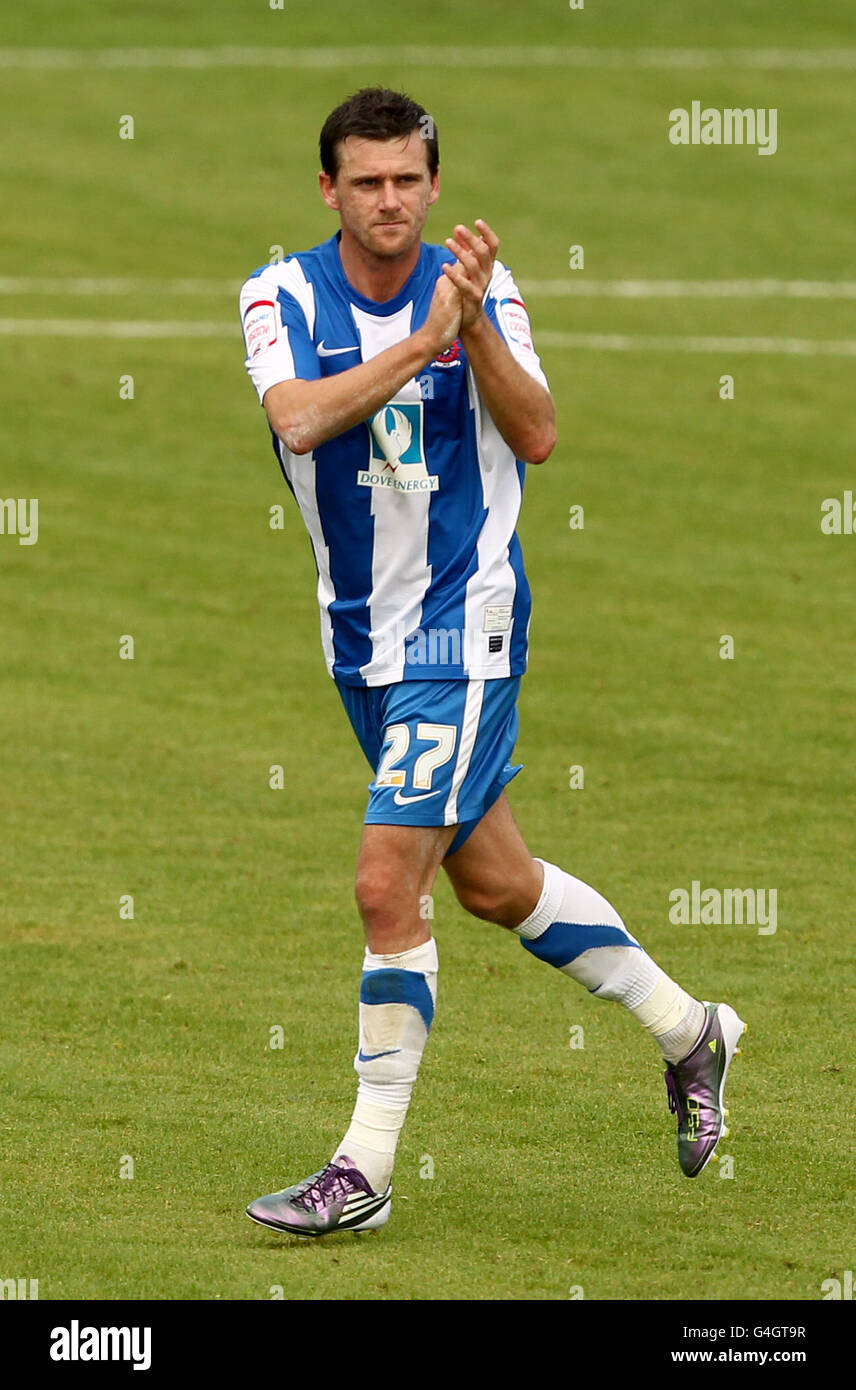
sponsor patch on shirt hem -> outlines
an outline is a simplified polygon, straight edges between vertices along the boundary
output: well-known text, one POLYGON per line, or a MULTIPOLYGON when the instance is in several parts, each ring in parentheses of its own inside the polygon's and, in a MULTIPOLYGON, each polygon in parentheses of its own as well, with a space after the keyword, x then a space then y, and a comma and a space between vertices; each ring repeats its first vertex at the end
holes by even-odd
POLYGON ((506 632, 511 625, 512 613, 512 604, 506 605, 487 605, 484 610, 484 617, 483 632, 488 633, 495 633, 506 632))

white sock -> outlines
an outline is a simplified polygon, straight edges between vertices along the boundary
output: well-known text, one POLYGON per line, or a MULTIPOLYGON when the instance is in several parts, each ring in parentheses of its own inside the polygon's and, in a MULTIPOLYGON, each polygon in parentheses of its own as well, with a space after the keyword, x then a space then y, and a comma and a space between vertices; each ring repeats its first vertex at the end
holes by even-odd
POLYGON ((707 1015, 704 1006, 671 980, 642 949, 611 904, 593 888, 554 865, 541 861, 545 872, 541 898, 530 916, 515 929, 523 945, 532 953, 584 985, 597 997, 619 1001, 655 1039, 668 1062, 677 1062, 687 1055, 699 1037, 707 1015))
POLYGON ((378 1193, 386 1190, 391 1176, 398 1138, 405 1119, 434 1012, 436 997, 438 961, 436 943, 432 937, 428 942, 402 953, 376 956, 366 949, 361 983, 359 1045, 354 1065, 360 1078, 355 1109, 348 1129, 333 1157, 348 1156, 378 1193))

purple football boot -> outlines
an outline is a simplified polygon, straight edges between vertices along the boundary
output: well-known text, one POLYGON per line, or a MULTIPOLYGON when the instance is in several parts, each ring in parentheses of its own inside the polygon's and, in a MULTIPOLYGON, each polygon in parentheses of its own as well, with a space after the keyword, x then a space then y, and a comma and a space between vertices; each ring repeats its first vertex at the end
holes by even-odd
POLYGON ((716 1143, 729 1134, 724 1121, 728 1113, 723 1107, 724 1086, 732 1057, 742 1050, 737 1045, 747 1027, 728 1004, 710 1004, 704 1001, 707 1012, 707 1020, 700 1036, 690 1053, 678 1063, 667 1064, 665 1075, 670 1111, 678 1116, 678 1158, 683 1173, 689 1177, 697 1176, 715 1154, 716 1143))
POLYGON ((375 1193, 368 1181, 347 1156, 341 1155, 321 1170, 296 1185, 279 1192, 258 1198, 246 1208, 246 1214, 254 1221, 272 1229, 306 1237, 321 1236, 337 1230, 365 1231, 383 1226, 388 1219, 390 1211, 391 1185, 381 1194, 375 1193))

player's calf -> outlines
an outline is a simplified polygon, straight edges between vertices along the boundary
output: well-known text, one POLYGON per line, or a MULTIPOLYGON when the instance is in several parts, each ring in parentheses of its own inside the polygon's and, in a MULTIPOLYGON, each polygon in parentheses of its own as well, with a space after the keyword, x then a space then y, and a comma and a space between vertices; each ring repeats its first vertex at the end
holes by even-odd
POLYGON ((694 1177, 705 1167, 726 1127, 723 1098, 726 1075, 745 1025, 728 1005, 709 1005, 688 994, 651 959, 626 927, 617 911, 594 889, 555 866, 544 863, 544 886, 535 910, 515 928, 525 949, 585 986, 596 997, 620 1002, 654 1038, 668 1064, 666 1074, 671 1110, 678 1115, 678 1160, 685 1175, 694 1177))

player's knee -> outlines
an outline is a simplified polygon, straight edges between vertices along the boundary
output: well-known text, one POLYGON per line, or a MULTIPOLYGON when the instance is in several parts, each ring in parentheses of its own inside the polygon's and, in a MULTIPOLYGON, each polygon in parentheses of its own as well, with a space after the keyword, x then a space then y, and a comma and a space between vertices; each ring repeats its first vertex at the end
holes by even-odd
POLYGON ((360 915, 367 926, 382 929, 385 922, 397 920, 401 904, 401 875, 394 866, 382 861, 361 866, 358 871, 355 884, 355 895, 360 915))
POLYGON ((503 924, 508 911, 508 895, 504 885, 495 881, 482 880, 478 882, 461 882, 454 885, 457 898, 461 905, 470 914, 482 920, 503 924))

